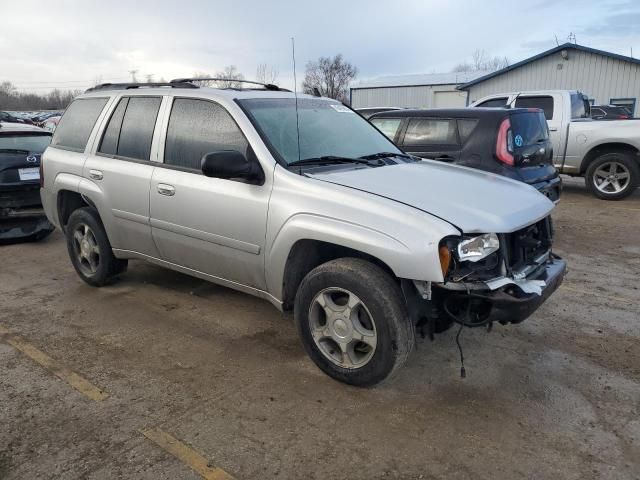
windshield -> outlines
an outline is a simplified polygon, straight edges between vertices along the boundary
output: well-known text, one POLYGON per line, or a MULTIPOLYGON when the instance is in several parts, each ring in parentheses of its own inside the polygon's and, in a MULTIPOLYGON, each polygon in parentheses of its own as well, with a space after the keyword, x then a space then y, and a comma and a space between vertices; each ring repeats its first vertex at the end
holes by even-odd
POLYGON ((298 100, 298 121, 296 121, 296 102, 294 98, 271 98, 267 99, 251 99, 239 101, 268 144, 273 154, 288 164, 300 160, 330 156, 356 158, 381 152, 402 153, 397 147, 360 116, 348 108, 337 102, 317 99, 302 98, 298 100), (298 153, 298 141, 297 122, 299 126, 299 138, 300 150, 298 153))
POLYGON ((32 153, 43 153, 51 141, 51 135, 0 135, 0 151, 5 150, 23 150, 32 153))

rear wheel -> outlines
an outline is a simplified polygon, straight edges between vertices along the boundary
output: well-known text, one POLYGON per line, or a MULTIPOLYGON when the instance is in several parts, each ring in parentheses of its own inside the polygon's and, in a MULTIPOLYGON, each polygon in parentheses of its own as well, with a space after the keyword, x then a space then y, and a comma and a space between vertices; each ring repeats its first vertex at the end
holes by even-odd
POLYGON ((311 271, 303 280, 296 296, 294 313, 299 335, 307 352, 316 365, 328 375, 339 381, 358 386, 370 386, 379 383, 396 371, 406 360, 415 343, 414 328, 409 319, 400 289, 392 277, 379 267, 367 261, 353 258, 344 258, 325 263, 311 271))
POLYGON ((627 197, 637 188, 640 182, 640 169, 634 155, 624 152, 612 152, 597 157, 588 167, 585 178, 587 186, 592 193, 599 198, 607 200, 619 200, 627 197))
POLYGON ((69 255, 75 270, 83 281, 93 286, 99 287, 111 283, 116 275, 126 270, 127 261, 118 259, 113 255, 112 249, 103 226, 95 209, 90 207, 85 207, 74 211, 70 217, 66 229, 67 246, 69 255))

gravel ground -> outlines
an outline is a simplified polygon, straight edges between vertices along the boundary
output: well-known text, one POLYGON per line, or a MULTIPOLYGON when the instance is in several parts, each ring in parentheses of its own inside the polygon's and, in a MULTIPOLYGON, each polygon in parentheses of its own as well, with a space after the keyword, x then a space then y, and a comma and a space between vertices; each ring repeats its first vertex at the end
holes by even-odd
POLYGON ((581 181, 568 179, 562 200, 555 213, 556 251, 568 260, 570 271, 561 289, 524 324, 463 332, 467 377, 461 380, 453 329, 431 341, 420 340, 406 367, 392 381, 373 389, 358 389, 337 383, 320 372, 304 354, 290 318, 283 318, 270 304, 237 292, 140 262, 131 262, 129 272, 114 286, 95 290, 81 282, 70 265, 61 233, 56 232, 44 242, 0 247, 0 325, 109 394, 102 402, 89 399, 11 345, 10 335, 0 335, 0 479, 55 478, 200 479, 193 469, 141 435, 144 429, 162 429, 237 479, 294 478, 503 479, 639 479, 640 474, 640 190, 623 202, 602 202, 588 195, 581 181))

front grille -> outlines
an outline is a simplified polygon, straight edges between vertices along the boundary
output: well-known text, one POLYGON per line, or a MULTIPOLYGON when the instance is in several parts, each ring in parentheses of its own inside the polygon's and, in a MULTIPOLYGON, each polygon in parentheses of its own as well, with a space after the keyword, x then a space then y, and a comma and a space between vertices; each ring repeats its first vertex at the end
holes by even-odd
POLYGON ((506 244, 505 255, 510 270, 517 271, 533 263, 538 258, 550 249, 552 244, 553 231, 550 215, 538 222, 512 233, 505 235, 506 244))

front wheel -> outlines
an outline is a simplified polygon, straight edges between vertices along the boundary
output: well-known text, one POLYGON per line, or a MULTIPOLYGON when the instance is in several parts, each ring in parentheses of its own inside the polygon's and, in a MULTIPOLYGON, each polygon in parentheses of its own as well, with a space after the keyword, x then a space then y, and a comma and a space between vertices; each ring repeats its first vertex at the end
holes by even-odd
POLYGON ((596 197, 607 200, 619 200, 627 197, 635 190, 640 183, 640 168, 636 160, 634 155, 624 152, 612 152, 597 157, 589 166, 587 170, 585 179, 588 188, 596 197))
POLYGON ((304 278, 296 295, 294 314, 298 331, 304 347, 310 357, 318 367, 331 377, 345 383, 358 386, 372 386, 386 379, 404 363, 412 350, 415 341, 414 328, 410 321, 399 286, 392 277, 379 267, 364 260, 353 258, 343 258, 328 262, 314 269, 304 278))

